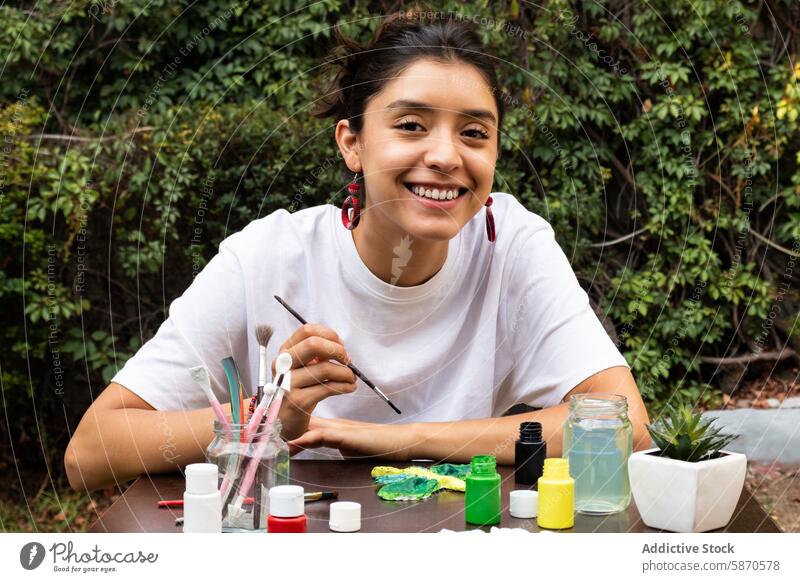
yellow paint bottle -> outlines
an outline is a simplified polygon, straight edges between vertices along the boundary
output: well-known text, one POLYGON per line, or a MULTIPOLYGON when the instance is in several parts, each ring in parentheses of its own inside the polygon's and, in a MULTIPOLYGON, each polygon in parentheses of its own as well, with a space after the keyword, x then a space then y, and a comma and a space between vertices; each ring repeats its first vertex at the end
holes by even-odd
POLYGON ((574 479, 570 477, 568 460, 563 458, 547 458, 544 463, 543 475, 538 480, 538 511, 537 524, 540 528, 551 529, 568 529, 574 526, 574 479))

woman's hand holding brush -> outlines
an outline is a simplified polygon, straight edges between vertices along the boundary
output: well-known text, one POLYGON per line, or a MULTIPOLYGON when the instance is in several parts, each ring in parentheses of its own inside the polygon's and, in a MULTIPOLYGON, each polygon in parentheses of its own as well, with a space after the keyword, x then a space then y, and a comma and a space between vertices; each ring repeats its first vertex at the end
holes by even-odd
MULTIPOLYGON (((356 376, 346 365, 351 361, 337 333, 324 326, 316 324, 303 324, 279 347, 279 352, 288 351, 292 357, 291 391, 284 394, 283 401, 279 416, 283 428, 282 435, 284 439, 289 440, 296 438, 306 432, 312 412, 319 402, 330 396, 354 392, 356 388, 356 376)), ((273 360, 272 367, 275 374, 275 364, 273 360)))

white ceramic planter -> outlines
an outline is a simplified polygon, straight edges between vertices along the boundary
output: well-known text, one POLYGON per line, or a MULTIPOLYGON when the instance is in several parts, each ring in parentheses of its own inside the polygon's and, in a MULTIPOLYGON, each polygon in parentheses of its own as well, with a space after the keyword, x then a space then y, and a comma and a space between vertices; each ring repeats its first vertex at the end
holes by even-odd
POLYGON ((746 471, 746 456, 739 453, 720 451, 724 456, 714 459, 691 463, 650 454, 658 448, 632 453, 628 462, 631 491, 638 510, 645 524, 652 528, 685 533, 706 531, 723 527, 730 521, 743 487, 746 471))

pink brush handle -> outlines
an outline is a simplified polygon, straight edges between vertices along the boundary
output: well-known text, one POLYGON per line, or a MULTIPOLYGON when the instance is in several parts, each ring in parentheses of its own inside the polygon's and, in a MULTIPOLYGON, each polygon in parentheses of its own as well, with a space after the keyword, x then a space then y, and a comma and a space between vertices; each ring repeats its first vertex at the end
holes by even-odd
MULTIPOLYGON (((255 474, 264 451, 269 444, 269 440, 265 437, 258 445, 254 452, 254 456, 249 460, 244 477, 240 485, 239 491, 239 495, 245 496, 253 484, 255 474)), ((253 497, 259 494, 255 491, 253 497)))
POLYGON ((221 498, 224 499, 227 497, 228 490, 230 486, 230 478, 226 473, 226 475, 223 479, 223 481, 220 488, 221 498))
MULTIPOLYGON (((269 441, 268 437, 264 436, 262 441, 260 441, 254 455, 248 463, 244 477, 240 485, 239 492, 240 497, 246 495, 252 485, 259 462, 269 441)), ((269 409, 265 426, 268 428, 273 425, 280 409, 283 395, 283 390, 278 388, 275 398, 269 409)))
POLYGON ((254 411, 250 421, 244 431, 245 443, 249 444, 252 440, 255 433, 266 411, 266 408, 263 403, 258 405, 254 411))
POLYGON ((212 397, 209 402, 218 420, 222 426, 228 433, 232 435, 232 429, 230 425, 226 419, 224 412, 218 400, 214 397, 212 397))
MULTIPOLYGON (((258 427, 266 411, 264 405, 260 404, 255 410, 250 421, 244 431, 244 439, 242 444, 246 447, 252 442, 258 427)), ((221 487, 223 499, 226 498, 228 487, 232 485, 229 475, 226 474, 221 487)))
MULTIPOLYGON (((218 400, 214 397, 209 399, 211 407, 224 430, 228 433, 231 439, 233 439, 233 432, 230 423, 226 420, 224 412, 218 400)), ((221 485, 221 490, 224 494, 230 486, 230 476, 226 473, 221 485)))
POLYGON ((275 421, 277 417, 280 410, 283 394, 283 390, 278 388, 278 392, 276 396, 274 401, 270 407, 268 413, 266 423, 267 426, 271 426, 275 421))

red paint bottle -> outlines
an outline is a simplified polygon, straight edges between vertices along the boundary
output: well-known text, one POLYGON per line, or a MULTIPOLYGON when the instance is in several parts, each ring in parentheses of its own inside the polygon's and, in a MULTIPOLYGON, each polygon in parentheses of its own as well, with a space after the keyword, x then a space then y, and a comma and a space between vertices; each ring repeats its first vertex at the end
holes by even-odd
POLYGON ((304 512, 304 491, 301 486, 293 485, 283 485, 272 487, 269 492, 269 512, 267 522, 267 533, 307 533, 307 521, 304 512))

